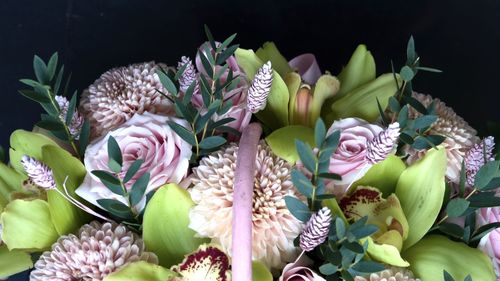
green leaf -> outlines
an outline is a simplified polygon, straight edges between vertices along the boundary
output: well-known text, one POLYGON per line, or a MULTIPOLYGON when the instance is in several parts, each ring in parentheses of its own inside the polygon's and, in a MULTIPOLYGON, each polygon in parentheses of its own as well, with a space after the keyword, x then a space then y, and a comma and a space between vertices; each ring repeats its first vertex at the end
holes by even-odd
POLYGON ((402 253, 405 258, 410 262, 410 270, 423 281, 431 280, 435 280, 437 276, 442 276, 444 269, 457 280, 464 280, 469 273, 474 280, 489 281, 495 281, 496 278, 490 258, 479 250, 460 242, 455 242, 441 235, 428 235, 416 244, 402 253))
POLYGON ((27 90, 19 90, 18 92, 25 97, 39 103, 46 103, 50 102, 50 99, 48 97, 37 92, 32 90, 27 90))
POLYGON ((49 115, 45 115, 44 118, 45 119, 40 121, 35 125, 41 128, 45 129, 49 131, 64 131, 65 129, 65 127, 61 120, 55 117, 49 115))
POLYGON ((400 71, 400 75, 403 80, 407 82, 412 80, 414 78, 415 74, 413 70, 408 66, 403 66, 401 70, 400 71))
POLYGON ((47 66, 43 60, 35 54, 33 62, 33 66, 36 78, 41 84, 48 85, 50 81, 47 71, 47 66))
POLYGON ((298 170, 294 169, 293 171, 292 169, 291 175, 292 181, 294 185, 300 193, 309 198, 310 198, 313 190, 315 188, 309 179, 303 174, 298 170))
POLYGON ((324 123, 321 119, 321 118, 316 121, 315 130, 315 143, 317 148, 320 148, 325 139, 326 135, 326 128, 324 123))
POLYGON ((271 273, 267 267, 261 262, 257 261, 253 261, 252 264, 252 281, 273 281, 273 277, 271 273))
POLYGON ((327 179, 337 180, 341 180, 343 178, 340 175, 332 173, 322 173, 318 174, 319 179, 320 178, 327 179))
POLYGON ((107 142, 108 157, 109 159, 108 165, 111 170, 116 173, 120 173, 122 165, 123 162, 121 149, 120 149, 119 145, 114 137, 110 135, 107 142))
POLYGON ((98 199, 97 202, 100 206, 110 213, 120 218, 125 219, 129 219, 133 217, 133 213, 131 212, 130 207, 117 200, 111 199, 98 199))
POLYGON ((216 64, 220 65, 226 62, 228 58, 232 56, 236 50, 237 48, 238 50, 239 45, 236 44, 228 47, 220 54, 218 55, 216 60, 216 64))
POLYGON ((500 222, 493 222, 495 223, 490 223, 482 226, 475 230, 471 239, 471 242, 476 241, 478 241, 487 234, 495 229, 500 227, 500 222))
POLYGON ((65 120, 65 123, 69 126, 70 126, 75 112, 77 99, 77 91, 75 91, 69 103, 65 120))
POLYGON ((103 281, 161 281, 170 280, 170 278, 178 276, 178 274, 170 270, 160 266, 144 261, 137 261, 128 264, 120 268, 116 271, 103 278, 103 281))
POLYGON ((54 83, 53 89, 54 95, 60 95, 60 93, 59 92, 63 77, 64 71, 64 65, 62 65, 61 68, 60 68, 55 80, 54 83))
POLYGON ((161 70, 157 70, 156 72, 158 76, 160 81, 163 86, 168 92, 174 96, 175 96, 179 93, 178 92, 177 88, 173 82, 167 74, 161 70))
POLYGON ((390 155, 383 161, 372 166, 363 177, 352 184, 351 190, 355 190, 359 186, 370 186, 375 187, 382 192, 384 198, 388 196, 394 192, 401 173, 405 170, 406 166, 402 160, 398 157, 394 155, 390 155))
POLYGON ((401 109, 400 105, 396 98, 393 96, 392 95, 389 99, 389 109, 393 112, 395 113, 400 111, 401 109))
POLYGON ((403 106, 398 115, 398 116, 397 120, 401 127, 402 128, 406 127, 407 122, 408 118, 408 106, 406 105, 404 106, 403 106))
POLYGON ((141 159, 137 159, 131 164, 126 173, 124 179, 123 177, 123 182, 126 183, 135 175, 140 168, 141 166, 144 162, 145 161, 141 159))
POLYGON ((455 279, 453 279, 453 277, 445 270, 443 270, 444 281, 455 281, 455 279))
POLYGON ((497 176, 499 169, 500 161, 490 161, 481 167, 477 173, 475 177, 474 183, 474 187, 481 190, 482 189, 486 187, 493 179, 493 178, 497 176))
POLYGON ((496 196, 495 192, 479 192, 481 193, 476 193, 472 195, 468 198, 471 207, 478 208, 495 207, 500 206, 500 197, 496 197, 496 196))
POLYGON ((86 148, 87 147, 90 140, 90 123, 87 118, 85 120, 82 126, 79 137, 79 146, 80 156, 83 158, 86 148))
POLYGON ((110 173, 106 171, 98 170, 94 170, 90 172, 101 180, 101 182, 111 191, 116 194, 121 196, 125 196, 126 195, 125 191, 122 187, 119 179, 118 179, 113 175, 110 173))
MULTIPOLYGON (((59 147, 49 145, 42 148, 43 162, 52 169, 54 178, 58 189, 63 192, 63 183, 66 182, 65 186, 68 192, 72 197, 77 198, 75 191, 82 183, 86 174, 86 170, 81 161, 74 157, 67 151, 59 147)), ((82 224, 89 222, 92 217, 69 202, 54 190, 47 191, 47 199, 52 221, 58 233, 61 235, 76 231, 82 224)))
POLYGON ((136 205, 140 202, 144 195, 150 179, 150 173, 144 173, 133 185, 131 190, 130 197, 130 202, 132 206, 136 205))
POLYGON ((215 50, 217 49, 216 44, 216 43, 210 30, 208 26, 205 23, 204 28, 205 34, 212 49, 215 50))
POLYGON ((185 190, 174 184, 169 184, 158 189, 146 207, 143 222, 143 239, 148 250, 157 254, 161 265, 167 267, 180 263, 184 258, 184 256, 196 250, 200 245, 209 241, 205 239, 196 238, 196 233, 188 227, 189 223, 189 212, 194 203, 191 199, 189 193, 185 190))
POLYGON ((193 133, 183 126, 179 124, 174 121, 167 121, 167 122, 171 129, 175 131, 183 140, 194 146, 196 145, 196 140, 194 135, 193 134, 193 133))
POLYGON ((237 35, 235 32, 234 34, 233 34, 223 41, 221 44, 217 49, 217 51, 220 51, 224 49, 229 46, 230 43, 234 40, 237 35))
POLYGON ((202 149, 213 149, 219 147, 224 144, 226 143, 226 139, 220 136, 212 136, 204 138, 199 144, 199 147, 202 149))
POLYGON ((210 50, 208 50, 204 52, 200 50, 198 51, 198 55, 202 63, 204 69, 209 77, 213 77, 214 75, 214 70, 212 65, 210 61, 209 60, 208 56, 212 56, 210 54, 210 50))
POLYGON ((327 275, 332 275, 336 273, 339 270, 338 267, 330 263, 328 263, 321 265, 319 268, 319 270, 322 274, 327 275))
POLYGON ((376 262, 370 261, 360 261, 352 267, 355 270, 359 272, 365 273, 369 273, 378 272, 383 270, 386 268, 381 264, 376 262))
POLYGON ((49 81, 53 81, 52 80, 54 77, 56 71, 58 60, 58 54, 56 51, 51 57, 48 62, 47 67, 47 77, 49 81))
POLYGON ((417 55, 415 51, 415 45, 413 36, 410 36, 410 38, 407 45, 407 62, 411 64, 413 64, 417 58, 417 55))
POLYGON ((423 67, 417 66, 419 67, 415 67, 416 69, 424 71, 438 73, 442 73, 443 71, 438 69, 427 67, 423 67))
POLYGON ((49 204, 45 201, 38 199, 27 201, 18 199, 9 203, 1 214, 2 234, 2 240, 10 250, 18 249, 25 250, 37 250, 39 251, 47 249, 56 241, 59 236, 52 222, 49 208, 49 204))
POLYGON ((295 144, 297 152, 301 161, 305 168, 309 170, 312 173, 316 173, 316 165, 317 160, 310 146, 303 142, 299 140, 295 140, 295 144))
POLYGON ((470 202, 462 198, 455 198, 450 201, 446 207, 446 211, 449 217, 453 218, 462 216, 468 208, 470 204, 470 202))
POLYGON ((306 204, 300 200, 294 197, 290 196, 285 196, 285 202, 288 209, 292 214, 294 216, 299 220, 305 223, 308 221, 311 216, 311 212, 306 204))
POLYGON ((426 128, 430 126, 436 121, 438 117, 435 115, 425 115, 415 119, 413 123, 413 128, 416 129, 422 129, 426 128))
POLYGON ((336 234, 339 240, 345 237, 346 231, 344 221, 341 219, 337 217, 335 220, 335 228, 336 234))
POLYGON ((6 280, 10 276, 21 272, 29 269, 33 267, 33 262, 29 253, 23 251, 15 250, 10 251, 5 244, 0 247, 0 278, 6 280))
POLYGON ((428 114, 428 112, 424 105, 421 102, 414 98, 410 96, 406 96, 405 95, 404 100, 416 110, 420 113, 424 115, 428 114))
POLYGON ((294 164, 299 158, 294 142, 292 141, 297 139, 310 145, 314 145, 314 133, 313 129, 304 126, 296 125, 287 126, 274 131, 266 137, 266 142, 270 147, 274 154, 284 159, 292 164, 294 164))
POLYGON ((456 224, 452 223, 443 223, 439 225, 439 230, 445 234, 456 239, 460 239, 463 237, 464 233, 464 229, 460 226, 456 224))
POLYGON ((440 211, 444 196, 445 186, 445 174, 447 163, 445 149, 441 147, 442 148, 429 150, 421 160, 406 169, 400 176, 396 187, 395 194, 399 199, 407 219, 410 231, 408 237, 404 242, 405 249, 419 241, 433 225, 440 211))

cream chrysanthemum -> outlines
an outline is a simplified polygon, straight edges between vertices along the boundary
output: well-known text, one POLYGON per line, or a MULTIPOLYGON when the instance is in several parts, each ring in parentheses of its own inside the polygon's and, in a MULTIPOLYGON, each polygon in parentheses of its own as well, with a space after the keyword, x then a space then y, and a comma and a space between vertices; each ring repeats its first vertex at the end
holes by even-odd
MULTIPOLYGON (((428 132, 430 134, 441 135, 447 137, 442 144, 447 152, 448 166, 447 164, 446 176, 451 182, 458 183, 460 178, 460 173, 463 160, 467 151, 475 144, 479 141, 476 130, 469 125, 463 118, 459 116, 449 107, 443 102, 436 98, 430 96, 413 92, 413 97, 427 107, 434 101, 435 113, 438 117, 437 121, 433 124, 428 132)), ((421 158, 426 152, 410 149, 408 151, 409 155, 408 162, 412 163, 421 158)), ((414 109, 410 107, 409 114, 409 118, 415 118, 422 115, 414 109)))
POLYGON ((364 277, 356 276, 354 280, 357 281, 420 281, 420 279, 414 277, 412 272, 403 268, 399 268, 393 267, 377 273, 373 273, 368 277, 364 277))
MULTIPOLYGON (((285 196, 299 197, 291 181, 291 173, 292 167, 285 161, 272 153, 270 149, 263 141, 259 145, 256 161, 255 182, 253 197, 252 232, 252 251, 253 259, 261 261, 271 268, 280 269, 288 262, 292 261, 298 254, 297 248, 293 244, 293 240, 300 234, 303 224, 292 215, 287 208, 284 200, 285 196)), ((212 242, 220 244, 226 253, 231 253, 231 244, 233 192, 234 174, 238 148, 236 144, 232 144, 202 159, 199 166, 193 169, 193 187, 190 192, 195 204, 190 213, 190 227, 203 237, 212 237, 212 242)))
POLYGON ((166 94, 167 92, 162 85, 156 72, 161 67, 166 66, 149 62, 147 63, 132 64, 126 67, 120 67, 112 69, 106 72, 83 92, 80 104, 81 111, 85 117, 89 119, 91 125, 93 138, 97 137, 113 129, 122 124, 129 119, 136 113, 140 114, 145 112, 169 114, 172 110, 171 102, 157 91, 160 91, 166 94))
POLYGON ((53 281, 57 281, 90 280, 94 281, 101 280, 106 276, 123 266, 129 263, 142 260, 152 263, 158 263, 156 254, 144 251, 144 242, 135 234, 131 231, 127 230, 125 226, 108 223, 101 224, 96 221, 81 227, 78 236, 72 234, 60 237, 56 243, 52 245, 52 251, 48 251, 43 254, 35 264, 35 269, 31 272, 30 280, 53 281))

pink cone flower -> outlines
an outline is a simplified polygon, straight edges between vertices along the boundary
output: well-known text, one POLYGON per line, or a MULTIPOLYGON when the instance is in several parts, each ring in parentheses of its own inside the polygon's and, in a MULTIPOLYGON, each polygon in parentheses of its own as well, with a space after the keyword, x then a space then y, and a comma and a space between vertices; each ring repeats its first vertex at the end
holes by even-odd
POLYGON ((363 176, 364 172, 366 172, 371 164, 366 156, 368 152, 368 143, 380 134, 384 129, 377 125, 371 124, 359 118, 346 118, 334 122, 328 131, 328 135, 337 130, 341 131, 340 139, 337 150, 333 154, 330 160, 329 172, 337 174, 341 176, 343 180, 337 181, 333 181, 335 188, 334 192, 338 195, 342 195, 349 184, 363 176))
MULTIPOLYGON (((238 76, 239 81, 236 87, 230 91, 224 93, 224 102, 231 101, 232 105, 228 112, 221 116, 214 115, 214 121, 226 118, 235 118, 235 120, 227 125, 241 132, 249 123, 252 115, 249 109, 247 109, 247 90, 249 86, 247 82, 244 74, 239 67, 234 56, 230 56, 227 60, 229 66, 227 71, 220 78, 221 83, 225 83, 228 77, 229 69, 233 70, 233 77, 238 76)), ((206 111, 206 107, 204 106, 200 88, 199 86, 193 95, 192 103, 202 111, 206 111)), ((211 79, 207 75, 198 53, 195 60, 197 71, 206 77, 208 82, 211 83, 211 79)), ((203 51, 209 43, 205 42, 199 49, 203 51)), ((217 73, 221 70, 221 66, 217 66, 215 69, 215 73, 217 73)))
MULTIPOLYGON (((478 248, 491 258, 492 263, 498 280, 500 280, 500 229, 495 229, 486 235, 481 239, 479 243, 478 248)), ((476 220, 478 227, 487 224, 496 222, 500 222, 500 207, 494 207, 492 208, 483 208, 477 211, 476 220)))
POLYGON ((303 254, 298 260, 293 263, 287 264, 283 270, 281 277, 280 275, 279 281, 327 281, 317 274, 308 267, 312 264, 312 261, 303 254))
MULTIPOLYGON (((166 122, 170 120, 187 127, 187 122, 180 119, 148 113, 136 114, 124 124, 90 144, 87 148, 84 161, 88 172, 83 183, 76 191, 78 195, 98 207, 97 199, 115 199, 128 205, 127 200, 121 196, 113 193, 96 177, 89 172, 96 170, 105 170, 109 171, 108 162, 107 142, 110 136, 114 137, 121 149, 123 156, 123 167, 118 176, 122 179, 130 166, 136 159, 143 159, 144 163, 132 179, 124 185, 129 190, 137 179, 147 172, 151 173, 150 178, 145 194, 167 183, 180 183, 187 174, 191 155, 191 146, 173 131, 166 122)), ((145 196, 134 209, 141 211, 145 205, 145 196)))

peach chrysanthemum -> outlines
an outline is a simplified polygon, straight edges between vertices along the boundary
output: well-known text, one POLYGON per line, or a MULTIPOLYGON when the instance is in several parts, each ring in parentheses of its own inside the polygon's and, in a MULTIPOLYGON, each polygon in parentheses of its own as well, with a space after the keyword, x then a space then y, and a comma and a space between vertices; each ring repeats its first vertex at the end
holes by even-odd
MULTIPOLYGON (((252 255, 254 260, 259 260, 271 268, 280 269, 287 263, 293 261, 299 252, 292 242, 301 232, 303 224, 292 215, 287 208, 284 198, 288 196, 299 197, 291 181, 291 165, 271 152, 270 148, 262 141, 258 147, 255 176, 253 199, 252 255)), ((190 227, 197 232, 199 236, 212 238, 212 242, 219 244, 226 253, 231 253, 233 192, 234 174, 238 148, 235 143, 230 145, 202 159, 199 166, 193 169, 191 196, 196 204, 190 212, 190 227)))
MULTIPOLYGON (((436 122, 432 124, 428 134, 441 135, 446 137, 442 144, 447 152, 448 166, 447 164, 446 176, 451 182, 458 183, 460 178, 460 173, 463 160, 467 151, 480 140, 476 135, 477 131, 468 124, 463 118, 459 116, 449 107, 443 102, 436 98, 430 97, 432 96, 413 92, 413 97, 427 107, 434 101, 435 109, 435 113, 438 117, 436 122)), ((408 151, 409 155, 408 162, 412 163, 421 158, 426 152, 410 149, 408 151)), ((412 108, 409 111, 410 118, 415 118, 422 115, 412 108)))
POLYGON ((129 66, 114 68, 106 72, 83 92, 80 104, 81 111, 85 117, 89 119, 93 138, 100 136, 124 123, 135 114, 147 112, 161 114, 167 114, 172 112, 171 102, 157 91, 160 91, 166 94, 167 92, 162 85, 156 72, 161 67, 166 68, 161 64, 156 64, 153 62, 146 63, 133 64, 129 66))
POLYGON ((125 226, 112 223, 106 223, 102 224, 96 221, 94 221, 81 227, 78 236, 71 234, 65 236, 61 236, 56 243, 52 245, 52 251, 48 251, 44 253, 35 264, 34 269, 31 273, 30 280, 51 281, 58 281, 89 280, 96 281, 101 280, 108 275, 129 263, 141 260, 156 264, 158 261, 156 254, 144 251, 144 242, 134 233, 126 229, 125 226))

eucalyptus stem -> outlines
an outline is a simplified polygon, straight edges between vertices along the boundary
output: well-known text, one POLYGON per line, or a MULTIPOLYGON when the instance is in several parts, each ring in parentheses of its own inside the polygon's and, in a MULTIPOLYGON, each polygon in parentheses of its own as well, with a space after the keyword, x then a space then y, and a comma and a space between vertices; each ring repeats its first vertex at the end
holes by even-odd
MULTIPOLYGON (((477 189, 475 188, 463 199, 467 200, 468 199, 477 192, 477 189)), ((442 223, 447 219, 450 217, 447 215, 446 215, 435 224, 438 225, 442 223)))

